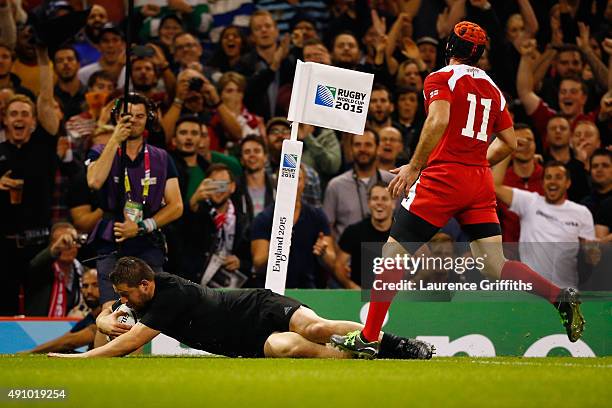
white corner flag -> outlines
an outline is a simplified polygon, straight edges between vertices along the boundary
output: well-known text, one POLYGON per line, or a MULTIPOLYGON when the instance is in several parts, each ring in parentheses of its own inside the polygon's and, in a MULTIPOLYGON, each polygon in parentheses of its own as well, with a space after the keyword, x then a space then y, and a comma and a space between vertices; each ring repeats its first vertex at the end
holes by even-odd
POLYGON ((291 138, 283 142, 270 243, 265 287, 279 294, 284 294, 291 242, 295 205, 302 151, 302 142, 297 140, 298 128, 300 123, 357 134, 363 134, 365 126, 374 75, 311 62, 304 63, 298 60, 295 73, 288 116, 288 120, 292 121, 291 138))

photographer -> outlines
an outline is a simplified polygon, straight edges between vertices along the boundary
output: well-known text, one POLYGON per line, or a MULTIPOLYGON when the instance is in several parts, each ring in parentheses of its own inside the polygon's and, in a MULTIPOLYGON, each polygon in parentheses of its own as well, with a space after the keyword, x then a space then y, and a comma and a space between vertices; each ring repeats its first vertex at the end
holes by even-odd
MULTIPOLYGON (((202 123, 210 123, 210 120, 216 111, 221 125, 225 132, 229 134, 241 134, 242 129, 233 113, 222 101, 214 85, 203 75, 199 72, 193 69, 185 69, 178 75, 176 96, 171 106, 163 117, 161 122, 165 132, 168 144, 170 144, 172 136, 175 131, 175 125, 180 116, 187 114, 197 115, 202 123)), ((217 135, 210 134, 211 142, 210 149, 219 151, 219 139, 217 135)))
POLYGON ((98 191, 100 206, 105 213, 96 226, 92 234, 97 253, 100 257, 97 262, 102 303, 114 298, 113 289, 108 277, 118 257, 128 255, 136 255, 145 260, 154 270, 161 271, 164 260, 165 243, 163 233, 158 229, 181 217, 183 206, 178 182, 176 166, 166 151, 147 144, 144 138, 144 133, 154 119, 154 107, 145 97, 131 93, 128 98, 128 114, 119 114, 123 104, 121 99, 116 103, 112 118, 117 122, 113 135, 105 146, 99 145, 93 147, 89 154, 87 177, 89 187, 98 191), (124 153, 120 147, 124 141, 126 148, 124 153))
POLYGON ((25 316, 37 316, 60 317, 67 316, 71 309, 79 304, 80 298, 80 283, 83 272, 83 265, 76 259, 80 245, 84 243, 86 237, 78 236, 75 228, 70 223, 60 222, 53 225, 51 232, 50 245, 37 254, 30 262, 25 284, 25 316))
POLYGON ((249 232, 249 218, 243 206, 231 196, 236 192, 236 185, 234 177, 229 168, 222 164, 213 164, 208 168, 205 178, 191 198, 189 203, 193 216, 190 224, 193 229, 191 234, 192 244, 195 250, 184 267, 191 270, 191 279, 199 283, 213 287, 242 287, 250 276, 251 266, 249 232))

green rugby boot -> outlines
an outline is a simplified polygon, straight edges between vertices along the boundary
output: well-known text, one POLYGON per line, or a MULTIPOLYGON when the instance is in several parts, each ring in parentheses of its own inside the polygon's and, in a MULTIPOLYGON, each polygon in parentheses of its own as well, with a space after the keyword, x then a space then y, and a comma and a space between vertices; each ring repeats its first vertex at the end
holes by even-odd
POLYGON ((332 345, 342 350, 353 354, 355 357, 367 359, 372 359, 377 356, 380 345, 378 341, 372 342, 368 342, 362 339, 361 332, 357 330, 346 334, 345 336, 336 335, 332 335, 330 340, 332 345))
POLYGON ((555 306, 559 312, 568 337, 571 342, 575 342, 579 340, 582 335, 584 328, 586 322, 580 310, 580 306, 581 302, 577 290, 570 288, 565 288, 560 293, 555 306))

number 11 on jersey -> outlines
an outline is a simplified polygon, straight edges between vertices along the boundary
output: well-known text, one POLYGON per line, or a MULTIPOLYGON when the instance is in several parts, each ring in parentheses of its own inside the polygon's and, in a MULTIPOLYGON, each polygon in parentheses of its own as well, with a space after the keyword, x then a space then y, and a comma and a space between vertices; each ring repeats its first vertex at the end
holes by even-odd
MULTIPOLYGON (((466 97, 470 104, 466 126, 462 129, 461 134, 467 137, 474 138, 475 131, 474 130, 474 126, 477 103, 477 96, 469 92, 466 97)), ((476 136, 476 139, 487 142, 488 140, 487 129, 492 99, 481 98, 480 103, 483 107, 482 121, 480 129, 476 136)))

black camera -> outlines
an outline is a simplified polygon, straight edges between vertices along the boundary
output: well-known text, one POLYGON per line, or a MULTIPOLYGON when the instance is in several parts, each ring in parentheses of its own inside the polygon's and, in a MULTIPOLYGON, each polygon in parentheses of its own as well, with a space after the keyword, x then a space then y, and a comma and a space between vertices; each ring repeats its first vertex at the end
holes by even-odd
POLYGON ((204 83, 204 80, 198 77, 192 77, 189 81, 189 90, 200 92, 204 83))

